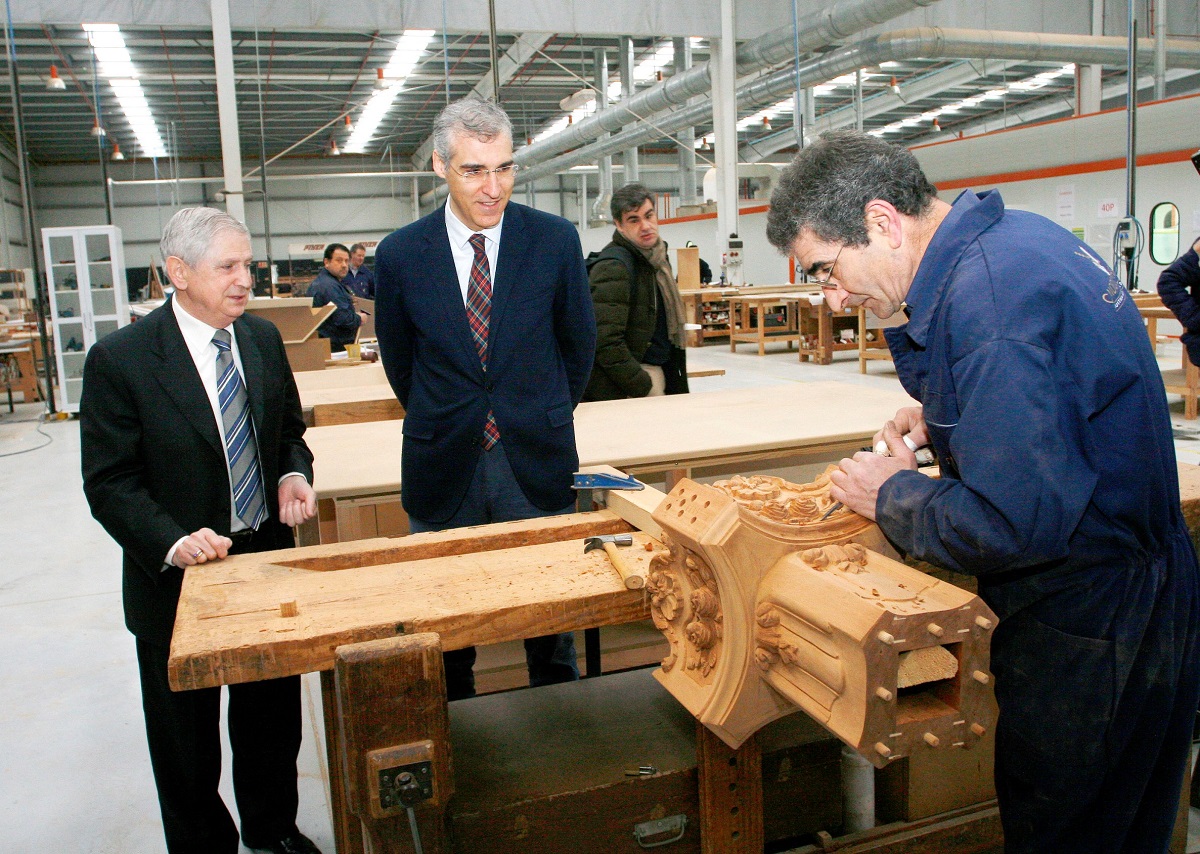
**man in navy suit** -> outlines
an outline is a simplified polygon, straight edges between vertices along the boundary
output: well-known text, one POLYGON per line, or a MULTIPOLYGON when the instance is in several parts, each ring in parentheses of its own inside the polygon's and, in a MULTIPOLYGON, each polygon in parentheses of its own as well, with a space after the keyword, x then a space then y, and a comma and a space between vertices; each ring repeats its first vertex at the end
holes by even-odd
MULTIPOLYGON (((446 107, 434 122, 434 171, 448 183, 449 200, 441 209, 389 235, 376 249, 376 330, 388 379, 405 410, 402 458, 402 499, 414 533, 573 512, 572 474, 578 467, 572 412, 584 393, 595 351, 596 328, 579 235, 565 219, 510 202, 515 176, 510 119, 498 105, 471 96, 446 107)), ((531 685, 578 679, 573 638, 569 633, 525 640, 531 685)), ((446 653, 447 688, 450 699, 474 696, 474 648, 446 653)))

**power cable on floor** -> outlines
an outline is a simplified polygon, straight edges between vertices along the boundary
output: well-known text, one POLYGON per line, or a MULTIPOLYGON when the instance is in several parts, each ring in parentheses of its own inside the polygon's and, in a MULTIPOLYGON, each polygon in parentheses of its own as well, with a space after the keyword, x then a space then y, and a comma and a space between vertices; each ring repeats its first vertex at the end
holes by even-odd
MULTIPOLYGON (((36 446, 17 451, 13 451, 4 453, 0 453, 0 458, 9 457, 26 453, 44 448, 53 443, 53 437, 44 431, 42 425, 39 423, 35 430, 45 437, 46 441, 36 446)), ((22 421, 6 422, 9 423, 28 423, 34 420, 40 421, 42 419, 26 419, 22 421)))

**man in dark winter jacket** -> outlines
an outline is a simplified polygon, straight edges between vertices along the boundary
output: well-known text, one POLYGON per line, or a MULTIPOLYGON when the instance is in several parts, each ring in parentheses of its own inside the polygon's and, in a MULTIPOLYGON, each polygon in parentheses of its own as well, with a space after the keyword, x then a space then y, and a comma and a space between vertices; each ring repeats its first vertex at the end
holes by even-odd
POLYGON ((635 183, 623 186, 613 194, 611 209, 615 226, 612 242, 602 250, 588 274, 598 328, 595 364, 583 399, 593 401, 687 392, 683 305, 667 255, 667 244, 659 236, 654 197, 643 185, 635 183))

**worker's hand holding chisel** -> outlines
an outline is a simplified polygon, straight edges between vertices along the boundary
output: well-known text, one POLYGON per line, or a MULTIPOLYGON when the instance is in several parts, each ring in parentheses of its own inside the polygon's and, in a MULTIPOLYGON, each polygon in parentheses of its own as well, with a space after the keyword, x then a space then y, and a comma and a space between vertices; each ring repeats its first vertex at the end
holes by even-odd
POLYGON ((899 410, 894 420, 888 422, 875 437, 874 452, 860 451, 853 458, 840 460, 838 469, 831 473, 830 497, 864 517, 874 520, 878 492, 883 483, 898 471, 918 468, 914 449, 928 443, 928 434, 920 406, 899 410))

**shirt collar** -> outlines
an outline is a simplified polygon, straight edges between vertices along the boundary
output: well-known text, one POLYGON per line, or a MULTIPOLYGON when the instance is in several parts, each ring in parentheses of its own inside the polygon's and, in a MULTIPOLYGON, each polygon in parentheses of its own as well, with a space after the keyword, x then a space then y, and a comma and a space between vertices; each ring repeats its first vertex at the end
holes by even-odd
MULTIPOLYGON (((177 298, 173 296, 171 300, 171 306, 188 349, 197 363, 207 347, 212 346, 212 340, 217 328, 213 327, 189 314, 177 298)), ((236 352, 236 339, 230 323, 229 329, 231 337, 233 351, 236 352)))
POLYGON ((998 191, 990 190, 978 194, 970 190, 964 190, 956 199, 946 216, 939 225, 926 249, 905 300, 906 313, 910 319, 906 327, 906 334, 921 347, 925 345, 930 325, 944 285, 951 277, 960 259, 970 244, 1004 215, 1004 203, 998 191))
POLYGON ((476 232, 468 228, 454 213, 451 205, 448 201, 444 207, 446 214, 446 224, 448 237, 452 246, 459 248, 468 247, 471 236, 476 233, 482 233, 485 237, 485 244, 490 242, 498 246, 504 219, 504 213, 496 226, 476 232))

